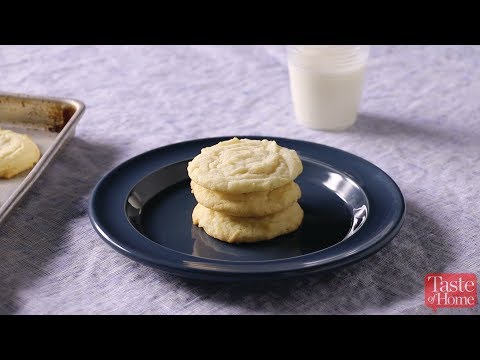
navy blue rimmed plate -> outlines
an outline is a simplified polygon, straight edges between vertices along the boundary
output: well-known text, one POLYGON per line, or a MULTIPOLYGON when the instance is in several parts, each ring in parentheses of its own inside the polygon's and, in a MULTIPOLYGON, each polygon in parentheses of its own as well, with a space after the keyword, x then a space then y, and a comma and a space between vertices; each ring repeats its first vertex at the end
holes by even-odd
POLYGON ((200 279, 227 281, 280 278, 334 269, 357 261, 373 254, 390 241, 399 231, 405 217, 405 204, 401 191, 392 179, 376 166, 359 157, 337 149, 314 143, 282 138, 245 136, 252 139, 268 139, 277 141, 279 145, 296 150, 301 158, 304 166, 304 171, 296 180, 302 191, 302 197, 299 202, 305 213, 304 221, 297 231, 270 241, 253 244, 227 244, 208 236, 202 229, 192 225, 191 214, 196 202, 190 190, 186 168, 188 162, 204 148, 233 137, 194 140, 162 147, 137 156, 120 165, 102 178, 93 191, 90 203, 90 219, 96 231, 108 244, 121 253, 139 262, 178 275, 200 279))

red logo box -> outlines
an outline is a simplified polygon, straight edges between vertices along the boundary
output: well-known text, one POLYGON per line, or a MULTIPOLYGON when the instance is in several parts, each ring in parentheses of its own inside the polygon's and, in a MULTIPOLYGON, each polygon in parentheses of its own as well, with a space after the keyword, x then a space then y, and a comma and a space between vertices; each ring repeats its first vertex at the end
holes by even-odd
POLYGON ((478 303, 477 294, 477 279, 475 274, 467 273, 433 273, 425 275, 425 305, 432 308, 435 312, 439 308, 472 308, 478 303))

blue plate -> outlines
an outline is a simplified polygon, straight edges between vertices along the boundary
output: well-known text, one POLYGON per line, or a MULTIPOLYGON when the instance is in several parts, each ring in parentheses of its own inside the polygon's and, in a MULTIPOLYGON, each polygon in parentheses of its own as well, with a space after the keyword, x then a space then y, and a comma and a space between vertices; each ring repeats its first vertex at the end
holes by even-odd
MULTIPOLYGON (((302 190, 302 197, 299 202, 305 213, 304 221, 297 231, 270 241, 253 244, 227 244, 208 236, 202 229, 192 225, 191 214, 196 202, 190 191, 186 165, 203 148, 232 137, 223 137, 195 140, 171 145, 153 150, 130 159, 113 170, 100 181, 93 192, 90 204, 90 219, 95 229, 106 242, 119 252, 142 263, 159 268, 170 273, 193 278, 226 281, 279 278, 328 270, 349 264, 371 255, 389 242, 398 232, 405 217, 405 204, 401 191, 392 179, 376 166, 354 155, 337 149, 314 143, 282 138, 266 138, 277 141, 279 145, 296 150, 301 158, 304 166, 304 171, 296 180, 302 190)), ((253 139, 261 139, 265 137, 247 136, 253 139)))

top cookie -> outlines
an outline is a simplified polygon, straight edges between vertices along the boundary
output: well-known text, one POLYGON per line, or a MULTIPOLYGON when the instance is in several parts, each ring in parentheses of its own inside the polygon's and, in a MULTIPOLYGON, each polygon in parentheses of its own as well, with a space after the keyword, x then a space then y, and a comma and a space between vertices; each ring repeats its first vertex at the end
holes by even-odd
POLYGON ((260 191, 269 191, 285 185, 295 179, 303 170, 302 162, 295 151, 281 147, 275 141, 242 139, 234 138, 230 140, 221 142, 213 146, 202 149, 200 154, 193 159, 188 165, 188 173, 190 178, 198 184, 211 190, 234 193, 246 193, 260 191))

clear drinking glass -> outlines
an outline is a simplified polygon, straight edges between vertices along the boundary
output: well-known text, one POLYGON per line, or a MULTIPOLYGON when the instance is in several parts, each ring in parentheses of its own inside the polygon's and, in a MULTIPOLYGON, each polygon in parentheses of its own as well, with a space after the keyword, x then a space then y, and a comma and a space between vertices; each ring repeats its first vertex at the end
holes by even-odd
POLYGON ((294 110, 297 121, 310 128, 322 130, 339 131, 352 126, 356 121, 358 109, 361 99, 365 74, 365 70, 369 54, 369 46, 365 45, 288 45, 287 49, 290 81, 290 86, 294 110))

